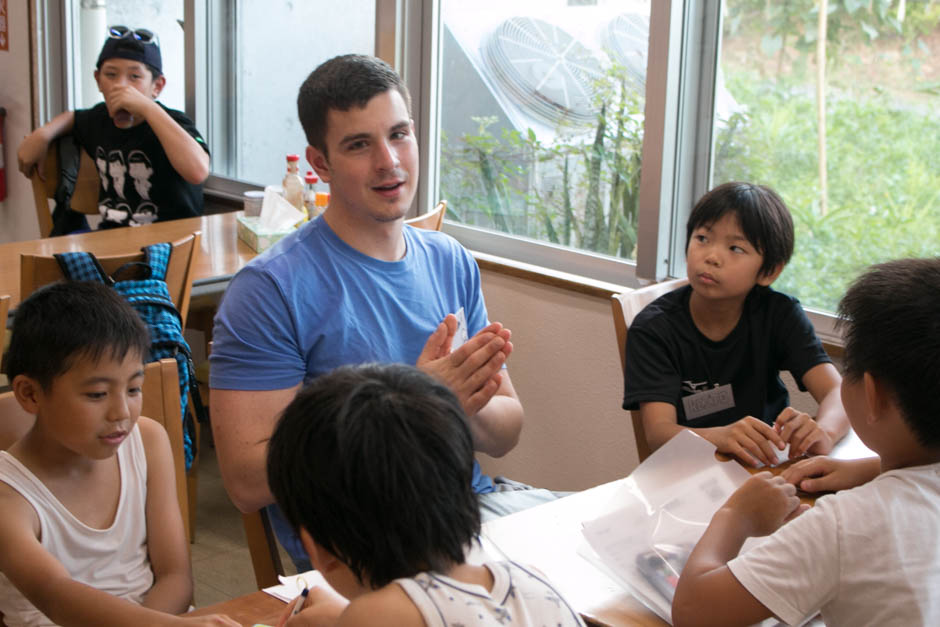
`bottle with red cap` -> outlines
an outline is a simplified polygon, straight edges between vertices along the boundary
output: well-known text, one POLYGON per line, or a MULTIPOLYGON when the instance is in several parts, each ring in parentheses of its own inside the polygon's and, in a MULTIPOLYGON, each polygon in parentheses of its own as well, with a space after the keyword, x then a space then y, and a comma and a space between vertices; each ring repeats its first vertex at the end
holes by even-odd
POLYGON ((293 205, 300 211, 307 215, 304 203, 304 182, 299 173, 299 155, 293 154, 286 155, 287 165, 287 172, 282 183, 284 198, 293 205))
POLYGON ((304 204, 310 219, 314 218, 321 213, 317 210, 315 201, 316 195, 316 187, 318 182, 318 178, 314 172, 308 169, 304 177, 305 184, 304 199, 304 204))

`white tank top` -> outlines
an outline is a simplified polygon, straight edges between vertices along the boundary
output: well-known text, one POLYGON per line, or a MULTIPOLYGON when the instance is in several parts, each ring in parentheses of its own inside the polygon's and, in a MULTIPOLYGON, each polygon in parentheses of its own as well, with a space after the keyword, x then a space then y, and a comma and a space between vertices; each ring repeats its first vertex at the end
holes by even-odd
MULTIPOLYGON (((139 428, 135 426, 117 452, 121 482, 118 508, 112 525, 106 529, 94 529, 84 524, 68 511, 38 478, 9 453, 0 450, 0 481, 8 484, 25 498, 36 511, 40 523, 41 545, 65 567, 73 580, 139 604, 154 582, 146 545, 147 531, 145 514, 147 463, 139 428)), ((40 612, 0 572, 0 611, 7 627, 55 625, 40 612)))
POLYGON ((419 610, 428 627, 443 627, 453 625, 498 626, 505 627, 543 626, 562 627, 585 625, 580 616, 545 577, 531 569, 512 562, 495 562, 483 564, 495 577, 491 592, 476 584, 469 584, 435 573, 421 573, 412 578, 395 579, 419 610))

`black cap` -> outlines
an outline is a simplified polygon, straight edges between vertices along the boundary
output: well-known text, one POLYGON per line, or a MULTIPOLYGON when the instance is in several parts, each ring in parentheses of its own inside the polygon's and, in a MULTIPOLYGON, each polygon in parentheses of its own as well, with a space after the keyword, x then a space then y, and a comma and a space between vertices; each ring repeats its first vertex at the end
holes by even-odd
POLYGON ((162 74, 162 61, 159 47, 155 41, 144 43, 128 37, 118 39, 109 37, 105 42, 98 57, 96 68, 100 70, 102 63, 110 58, 122 58, 141 62, 151 67, 158 74, 162 74))

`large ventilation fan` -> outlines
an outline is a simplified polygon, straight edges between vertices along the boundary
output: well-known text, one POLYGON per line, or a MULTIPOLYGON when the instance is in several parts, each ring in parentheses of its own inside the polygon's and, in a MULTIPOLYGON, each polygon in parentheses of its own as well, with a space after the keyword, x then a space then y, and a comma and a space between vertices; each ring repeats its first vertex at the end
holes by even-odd
POLYGON ((561 28, 538 19, 527 17, 515 17, 502 22, 486 39, 481 50, 483 59, 499 83, 517 103, 543 120, 553 125, 561 123, 588 124, 595 122, 597 112, 593 100, 597 82, 604 73, 599 62, 589 50, 561 28))
POLYGON ((638 87, 645 86, 649 32, 649 20, 647 16, 627 13, 623 13, 610 20, 603 32, 603 42, 612 59, 623 66, 626 72, 638 87))

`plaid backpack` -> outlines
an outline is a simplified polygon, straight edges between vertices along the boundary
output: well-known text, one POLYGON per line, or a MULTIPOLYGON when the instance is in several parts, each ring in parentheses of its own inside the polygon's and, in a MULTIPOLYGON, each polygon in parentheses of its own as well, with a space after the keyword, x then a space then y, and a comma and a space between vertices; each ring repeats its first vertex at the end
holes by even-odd
POLYGON ((195 423, 189 409, 188 400, 191 394, 193 411, 200 422, 205 421, 205 410, 199 395, 190 348, 183 337, 180 314, 171 300, 165 278, 172 247, 170 243, 161 243, 142 248, 145 257, 143 262, 131 262, 121 267, 111 276, 107 275, 94 255, 87 252, 59 253, 54 256, 67 279, 79 281, 100 281, 114 288, 126 299, 139 314, 150 331, 151 353, 147 361, 154 361, 168 357, 175 358, 178 367, 186 469, 190 469, 195 453, 195 423), (120 278, 128 272, 141 277, 125 280, 120 278))

